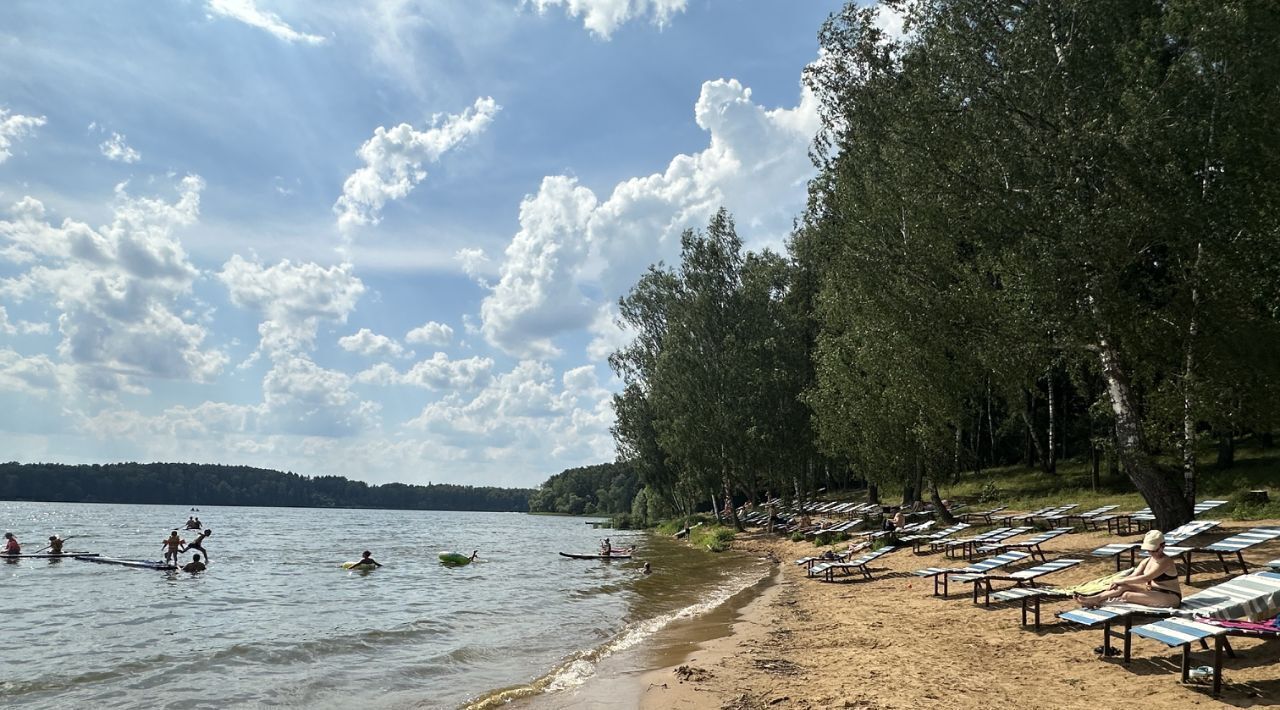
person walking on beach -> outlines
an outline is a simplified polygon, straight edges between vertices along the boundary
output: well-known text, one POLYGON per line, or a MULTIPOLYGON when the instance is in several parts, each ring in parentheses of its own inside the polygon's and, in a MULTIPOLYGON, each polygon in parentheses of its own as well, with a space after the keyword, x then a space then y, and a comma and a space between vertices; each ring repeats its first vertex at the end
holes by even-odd
POLYGON ((167 563, 178 564, 180 551, 185 541, 181 539, 177 530, 173 530, 168 538, 162 541, 162 549, 165 549, 164 560, 167 563))
POLYGON ((12 532, 7 532, 4 534, 5 544, 3 554, 10 555, 17 555, 21 553, 21 545, 12 532))
MULTIPOLYGON (((204 554, 206 560, 209 560, 209 555, 202 545, 202 541, 213 533, 211 529, 206 529, 193 541, 180 550, 180 552, 186 552, 193 549, 198 550, 204 554)), ((196 555, 196 559, 198 559, 200 555, 196 555)))

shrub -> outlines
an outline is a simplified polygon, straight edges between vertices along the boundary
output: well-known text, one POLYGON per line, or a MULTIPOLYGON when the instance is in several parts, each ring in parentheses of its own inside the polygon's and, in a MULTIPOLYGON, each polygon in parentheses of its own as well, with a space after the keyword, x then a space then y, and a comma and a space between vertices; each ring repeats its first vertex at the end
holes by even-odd
POLYGON ((791 541, 796 542, 800 542, 804 541, 805 537, 805 533, 798 531, 792 533, 790 537, 791 541))

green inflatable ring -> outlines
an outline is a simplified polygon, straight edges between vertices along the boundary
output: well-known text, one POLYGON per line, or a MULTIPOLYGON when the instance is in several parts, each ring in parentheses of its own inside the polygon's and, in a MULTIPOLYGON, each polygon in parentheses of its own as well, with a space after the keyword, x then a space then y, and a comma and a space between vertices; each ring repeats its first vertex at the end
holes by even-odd
POLYGON ((470 556, 455 552, 449 551, 439 552, 438 557, 441 563, 448 565, 455 565, 459 566, 468 564, 472 561, 470 556))

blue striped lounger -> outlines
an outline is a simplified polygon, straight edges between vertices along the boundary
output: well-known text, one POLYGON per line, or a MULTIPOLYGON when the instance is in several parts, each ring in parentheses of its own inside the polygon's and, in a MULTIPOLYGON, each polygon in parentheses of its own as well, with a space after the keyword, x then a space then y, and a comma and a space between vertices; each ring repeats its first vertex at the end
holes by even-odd
POLYGON ((1186 597, 1179 608, 1164 608, 1125 603, 1105 605, 1094 609, 1081 608, 1058 613, 1059 618, 1086 626, 1103 625, 1103 643, 1104 655, 1110 652, 1112 638, 1122 638, 1124 646, 1124 662, 1128 663, 1131 656, 1131 633, 1134 616, 1156 617, 1171 616, 1185 617, 1200 616, 1225 619, 1247 617, 1255 619, 1273 615, 1280 606, 1280 572, 1259 572, 1241 576, 1186 597), (1111 627, 1116 624, 1123 624, 1123 633, 1115 632, 1111 627))
POLYGON ((1189 549, 1184 555, 1186 559, 1186 582, 1190 584, 1191 576, 1191 552, 1208 552, 1216 554, 1223 568, 1224 573, 1230 573, 1229 566, 1226 555, 1235 554, 1242 569, 1242 573, 1248 574, 1247 564, 1243 556, 1243 551, 1256 545, 1273 540, 1280 537, 1280 528, 1261 527, 1248 530, 1203 547, 1189 549))
POLYGON ((1015 551, 1005 553, 964 567, 954 568, 945 568, 933 567, 915 571, 914 575, 922 577, 932 577, 934 581, 934 596, 941 596, 945 598, 948 596, 948 577, 953 574, 979 574, 1020 561, 1032 555, 1028 553, 1015 551), (942 593, 939 595, 939 579, 941 579, 941 585, 942 593))

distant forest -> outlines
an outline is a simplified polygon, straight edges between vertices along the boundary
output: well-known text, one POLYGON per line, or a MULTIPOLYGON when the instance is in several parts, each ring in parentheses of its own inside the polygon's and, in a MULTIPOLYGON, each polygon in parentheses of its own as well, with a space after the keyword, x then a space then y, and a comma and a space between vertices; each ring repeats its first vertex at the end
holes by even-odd
POLYGON ((544 512, 582 515, 623 513, 630 512, 642 484, 634 466, 624 463, 608 463, 569 469, 551 476, 529 499, 529 512, 544 512))
POLYGON ((130 463, 99 465, 25 464, 11 462, 0 464, 0 500, 191 505, 223 505, 301 507, 323 507, 520 512, 527 511, 533 490, 467 486, 447 484, 413 485, 394 483, 373 485, 339 476, 307 476, 254 467, 175 463, 130 463))

